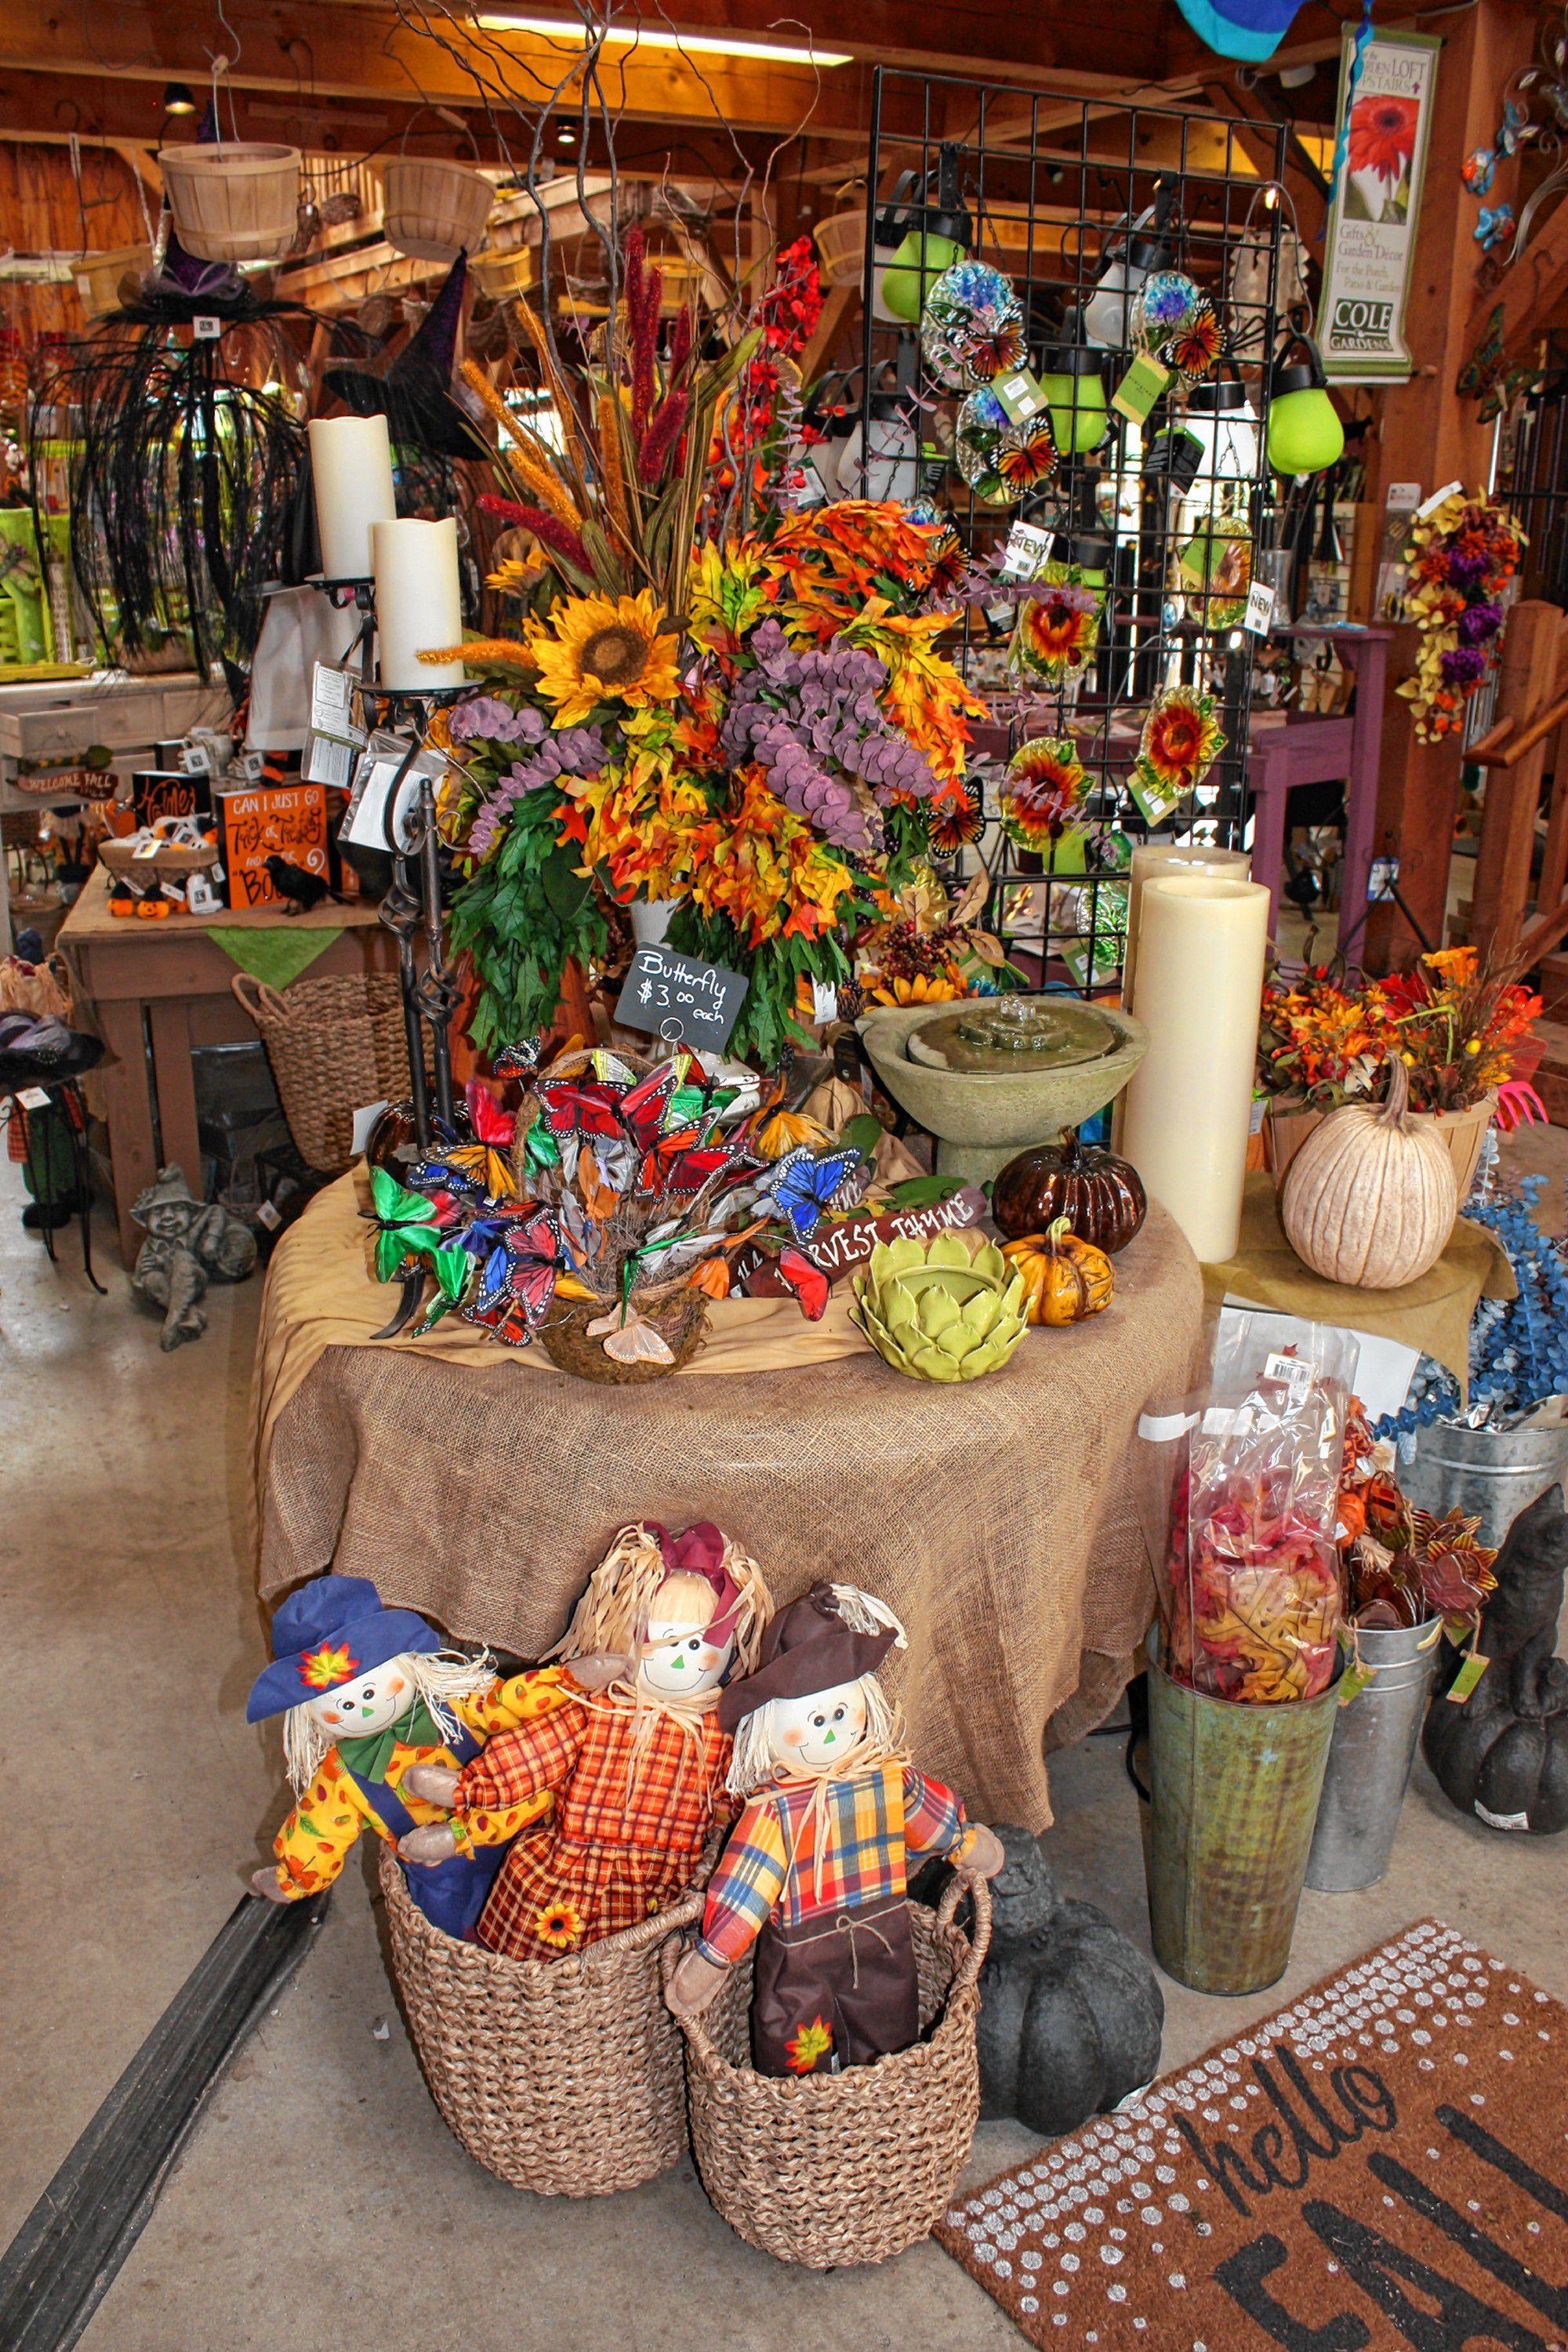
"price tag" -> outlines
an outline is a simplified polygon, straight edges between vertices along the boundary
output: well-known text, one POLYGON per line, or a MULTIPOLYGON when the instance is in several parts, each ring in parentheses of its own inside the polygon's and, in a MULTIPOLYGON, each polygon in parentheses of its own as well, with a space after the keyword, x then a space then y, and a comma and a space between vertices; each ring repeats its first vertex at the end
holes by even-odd
POLYGON ((37 1111, 49 1108, 51 1097, 44 1087, 34 1087, 19 1093, 16 1098, 25 1111, 37 1111))
POLYGON ((230 773, 249 783, 259 783, 265 772, 266 756, 261 751, 248 750, 237 754, 230 762, 230 773))
POLYGON ((357 711, 358 691, 355 681, 344 671, 317 661, 312 671, 310 730, 357 748, 366 741, 366 730, 357 711))
POLYGON ((152 836, 137 844, 132 853, 133 862, 150 861, 155 858, 162 845, 156 836, 152 836))
POLYGON ((1129 791, 1141 813, 1151 826, 1158 826, 1179 804, 1185 796, 1181 791, 1145 782, 1135 771, 1126 779, 1129 791))
POLYGON ((222 911, 222 899, 209 875, 197 874, 192 877, 186 886, 185 901, 188 910, 195 914, 210 914, 222 911))
POLYGON ((179 755, 182 767, 186 773, 210 775, 215 772, 210 746, 200 739, 193 738, 182 743, 179 755))
POLYGON ((682 955, 665 945, 649 943, 637 949, 615 1011, 615 1019, 624 1026, 682 1040, 687 1045, 717 1052, 727 1043, 749 986, 744 975, 682 955))
POLYGON ((1018 520, 1012 524, 1000 568, 1003 575, 1025 580, 1034 578, 1047 554, 1052 534, 1037 526, 1018 520))
POLYGON ((1256 1136, 1261 1133, 1267 1108, 1268 1097, 1256 1096, 1250 1107, 1249 1118, 1249 1135, 1256 1136))
POLYGON ((360 1108, 353 1112, 351 1143, 351 1156, 357 1157, 364 1152, 376 1121, 387 1106, 389 1097, 360 1108))
POLYGON ((1463 1661, 1452 1685, 1446 1695, 1449 1703, 1458 1705, 1466 1701, 1478 1685, 1489 1664, 1489 1658, 1477 1651, 1472 1651, 1463 1661))
POLYGON ((313 730, 308 733, 301 761, 301 782, 321 783, 345 790, 350 787, 358 753, 353 744, 313 730))
POLYGON ((994 380, 991 389, 1011 422, 1016 425, 1023 424, 1042 412, 1047 405, 1047 398, 1037 380, 1027 368, 1018 367, 994 380))
POLYGON ((1243 623, 1244 629, 1259 637, 1265 637, 1269 634, 1276 598, 1275 587, 1266 582, 1255 580, 1249 590, 1243 623))
POLYGON ((837 1020, 838 1007, 837 990, 835 984, 814 979, 812 982, 813 995, 813 1024, 824 1024, 837 1020))
POLYGON ((270 1200, 263 1200, 257 1209, 257 1221, 269 1231, 275 1231, 283 1222, 280 1213, 270 1200))
POLYGON ((1134 360, 1112 395, 1110 404, 1123 417, 1141 425, 1174 380, 1173 373, 1147 353, 1140 353, 1134 360))
POLYGON ((223 332, 223 322, 220 318, 208 314, 198 314, 192 318, 192 330, 194 340, 219 340, 223 332))
POLYGON ((1341 1678, 1338 1689, 1338 1705, 1342 1707, 1350 1705, 1373 1680, 1377 1670, 1374 1666, 1356 1661, 1348 1666, 1341 1678))

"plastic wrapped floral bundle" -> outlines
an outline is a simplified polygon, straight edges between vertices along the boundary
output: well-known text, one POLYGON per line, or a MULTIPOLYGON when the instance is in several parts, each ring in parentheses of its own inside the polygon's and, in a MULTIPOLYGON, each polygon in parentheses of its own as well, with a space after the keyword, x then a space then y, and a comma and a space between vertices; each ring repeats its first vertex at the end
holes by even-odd
POLYGON ((1247 1703, 1276 1703, 1310 1697, 1326 1688, 1334 1670, 1342 1604, 1335 1535, 1349 1394, 1359 1349, 1353 1334, 1302 1324, 1281 1335, 1280 1318, 1238 1315, 1222 1331, 1209 1398, 1197 1412, 1174 1417, 1176 1433, 1142 1450, 1162 1457, 1152 1473, 1169 1481, 1167 1567, 1161 1599, 1168 1673, 1204 1696, 1247 1703))

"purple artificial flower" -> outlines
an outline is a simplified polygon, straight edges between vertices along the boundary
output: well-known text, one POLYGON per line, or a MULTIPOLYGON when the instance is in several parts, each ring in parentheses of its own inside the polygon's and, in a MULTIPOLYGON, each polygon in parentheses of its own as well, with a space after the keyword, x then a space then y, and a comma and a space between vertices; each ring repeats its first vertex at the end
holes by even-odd
POLYGON ((1486 670, 1486 657, 1482 652, 1472 647, 1461 646, 1444 653, 1440 658, 1440 673, 1445 682, 1453 685, 1469 684, 1480 678, 1486 670))
POLYGON ((1476 584, 1485 576, 1487 562, 1485 556, 1475 553, 1461 553, 1456 551, 1448 556, 1447 566, 1447 581, 1450 584, 1465 588, 1476 584))
POLYGON ((1496 634, 1502 623, 1503 614, 1500 605, 1482 602, 1469 606, 1458 616, 1458 632, 1461 645, 1473 646, 1485 644, 1496 634))

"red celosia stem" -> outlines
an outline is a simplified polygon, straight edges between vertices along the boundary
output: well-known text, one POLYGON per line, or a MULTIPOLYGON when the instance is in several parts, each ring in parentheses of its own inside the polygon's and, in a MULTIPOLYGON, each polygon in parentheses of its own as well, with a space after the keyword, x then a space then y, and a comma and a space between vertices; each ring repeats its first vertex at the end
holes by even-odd
POLYGON ((488 494, 480 496, 477 502, 481 511, 492 514, 530 530, 544 548, 566 561, 590 580, 594 570, 581 537, 544 509, 488 494))
POLYGON ((671 447, 683 430, 689 404, 687 392, 680 390, 667 394, 660 404, 643 436, 639 448, 637 468, 639 481, 645 488, 653 486, 658 479, 671 447))

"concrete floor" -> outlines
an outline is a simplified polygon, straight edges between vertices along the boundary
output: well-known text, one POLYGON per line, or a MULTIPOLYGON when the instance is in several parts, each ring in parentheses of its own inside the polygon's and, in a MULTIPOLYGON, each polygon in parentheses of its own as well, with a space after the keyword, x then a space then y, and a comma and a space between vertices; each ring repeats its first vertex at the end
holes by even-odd
MULTIPOLYGON (((231 1908, 286 1801, 275 1735, 245 1727, 242 1700, 265 1651, 245 1549, 243 1496, 248 1373, 260 1285, 216 1293, 205 1339, 165 1359, 100 1225, 101 1301, 76 1271, 69 1235, 57 1272, 20 1226, 17 1171, 0 1160, 0 1454, 7 1471, 0 1614, 13 1733, 0 1842, 0 2010, 9 2026, 0 2055, 0 2244, 5 2243, 231 1908)), ((906 2352, 1016 2346, 1023 2339, 954 2263, 927 2245, 875 2272, 790 2275, 739 2242, 709 2208, 689 2162, 637 2193, 581 2205, 521 2197, 473 2165, 447 2133, 425 2091, 396 2010, 366 1872, 349 1871, 312 1956, 215 2094, 149 2224, 82 2340, 89 2352, 337 2352, 344 2341, 445 2342, 501 2324, 507 2343, 663 2352, 711 2334, 746 2352, 789 2352, 819 2334, 906 2352)), ((1168 1983, 1164 2066, 1179 2066, 1384 1936, 1433 1912, 1486 1942, 1568 2000, 1568 1841, 1509 1840, 1457 1816, 1418 1763, 1389 1878, 1363 1896, 1306 1896, 1289 1976, 1272 1991, 1238 2003, 1207 2000, 1168 1983)), ((1053 1857, 1068 1892, 1091 1896, 1147 1948, 1137 1813, 1115 1738, 1100 1738, 1053 1762, 1053 1857)), ((971 2170, 975 2180, 1025 2157, 1033 2143, 1016 2126, 982 2126, 971 2170)), ((1529 1166, 1568 1166, 1568 1136, 1554 1130, 1510 1146, 1529 1166)))

